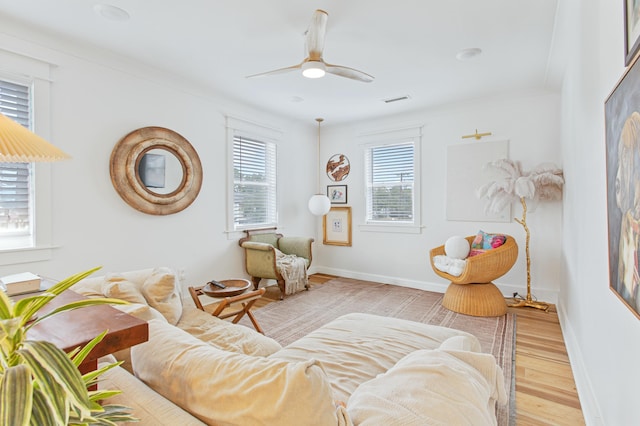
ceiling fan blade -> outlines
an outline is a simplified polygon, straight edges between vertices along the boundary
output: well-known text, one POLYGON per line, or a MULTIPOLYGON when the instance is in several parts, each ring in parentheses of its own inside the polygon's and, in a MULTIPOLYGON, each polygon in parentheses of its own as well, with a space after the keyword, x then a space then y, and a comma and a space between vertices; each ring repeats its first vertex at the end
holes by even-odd
POLYGON ((246 76, 246 78, 250 78, 279 74, 289 72, 301 68, 302 63, 299 64, 274 70, 246 76))
POLYGON ((351 68, 343 66, 329 64, 325 62, 326 68, 326 72, 343 77, 349 78, 355 80, 368 83, 373 81, 374 77, 364 72, 351 68))
POLYGON ((308 55, 308 59, 312 61, 321 59, 323 53, 327 22, 328 18, 328 13, 319 9, 315 11, 308 29, 306 33, 306 42, 308 55))

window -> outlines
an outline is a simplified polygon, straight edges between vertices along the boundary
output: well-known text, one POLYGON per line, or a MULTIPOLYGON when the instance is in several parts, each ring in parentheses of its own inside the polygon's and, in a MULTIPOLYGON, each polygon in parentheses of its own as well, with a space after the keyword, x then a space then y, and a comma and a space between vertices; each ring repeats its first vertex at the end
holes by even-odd
POLYGON ((414 212, 413 206, 414 190, 414 147, 412 142, 392 145, 371 147, 366 151, 367 177, 367 221, 384 221, 413 222, 414 212))
MULTIPOLYGON (((1 95, 0 104, 0 111, 23 125, 28 127, 46 140, 50 140, 51 70, 51 64, 15 53, 0 49, 0 63, 2 67, 0 74, 1 95)), ((0 266, 46 261, 52 258, 54 246, 53 241, 53 226, 52 217, 53 195, 51 179, 51 163, 38 163, 28 164, 29 172, 29 196, 28 200, 30 212, 29 219, 30 233, 16 231, 12 237, 0 235, 0 266)), ((6 164, 0 164, 1 169, 6 170, 6 164)), ((22 173, 20 178, 26 177, 22 173)), ((18 171, 13 171, 17 176, 18 171)))
POLYGON ((234 230, 253 228, 276 226, 277 221, 276 184, 276 147, 274 143, 262 141, 255 138, 244 137, 236 134, 233 138, 233 224, 234 230))
POLYGON ((419 232, 420 222, 419 160, 420 134, 420 128, 389 132, 375 135, 375 142, 366 143, 364 151, 366 213, 364 230, 388 230, 395 232, 419 232))
MULTIPOLYGON (((32 167, 31 163, 0 163, 0 238, 2 242, 0 248, 20 248, 33 247, 33 194, 32 167)), ((31 102, 29 86, 0 79, 0 113, 28 128, 31 128, 31 102)))

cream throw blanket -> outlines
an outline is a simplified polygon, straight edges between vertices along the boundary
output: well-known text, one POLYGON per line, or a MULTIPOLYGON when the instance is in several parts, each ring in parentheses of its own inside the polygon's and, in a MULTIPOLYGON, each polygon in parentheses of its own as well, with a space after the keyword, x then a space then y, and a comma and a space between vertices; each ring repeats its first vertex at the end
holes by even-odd
POLYGON ((308 278, 306 268, 306 262, 304 258, 298 257, 295 255, 288 255, 276 249, 276 265, 278 270, 285 280, 285 294, 289 295, 305 289, 308 285, 308 278))

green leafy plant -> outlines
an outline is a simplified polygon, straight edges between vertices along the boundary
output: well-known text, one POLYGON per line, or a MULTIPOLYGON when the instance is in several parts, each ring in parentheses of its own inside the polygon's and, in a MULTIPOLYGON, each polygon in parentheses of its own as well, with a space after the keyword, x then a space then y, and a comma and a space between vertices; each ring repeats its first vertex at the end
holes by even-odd
POLYGON ((106 336, 106 331, 96 337, 84 347, 67 353, 49 342, 28 340, 27 331, 39 322, 65 311, 102 304, 127 304, 123 300, 103 298, 93 298, 72 302, 41 315, 39 311, 57 296, 100 268, 94 269, 71 276, 57 283, 45 292, 14 301, 0 290, 0 424, 9 426, 48 425, 114 425, 118 422, 135 421, 128 407, 112 404, 102 405, 102 401, 121 392, 110 390, 88 390, 97 383, 99 376, 120 363, 109 364, 97 370, 81 375, 77 368, 91 351, 106 336))

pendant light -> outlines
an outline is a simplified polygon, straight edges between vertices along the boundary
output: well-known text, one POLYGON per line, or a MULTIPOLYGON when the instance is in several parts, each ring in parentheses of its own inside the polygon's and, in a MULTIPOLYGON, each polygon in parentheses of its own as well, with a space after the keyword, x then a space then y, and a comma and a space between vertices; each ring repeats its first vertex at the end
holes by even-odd
POLYGON ((322 193, 320 186, 320 125, 324 118, 316 118, 318 125, 317 152, 317 188, 318 192, 309 199, 308 206, 309 209, 312 214, 318 216, 324 216, 330 211, 331 205, 330 199, 322 193))

